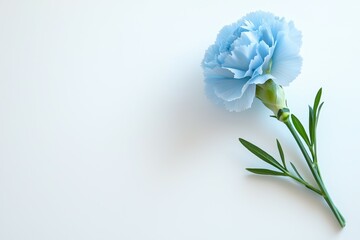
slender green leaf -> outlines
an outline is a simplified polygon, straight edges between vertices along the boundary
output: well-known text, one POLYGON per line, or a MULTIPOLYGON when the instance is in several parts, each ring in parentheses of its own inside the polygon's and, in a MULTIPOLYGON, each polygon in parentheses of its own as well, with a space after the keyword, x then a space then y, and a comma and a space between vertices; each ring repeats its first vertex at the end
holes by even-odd
POLYGON ((262 175, 266 175, 281 176, 287 176, 282 172, 275 171, 268 169, 252 168, 247 168, 245 169, 253 173, 262 175))
POLYGON ((309 127, 310 141, 311 145, 313 145, 315 140, 315 117, 313 109, 309 106, 309 127))
POLYGON ((324 103, 325 102, 322 102, 319 107, 316 119, 315 124, 316 127, 319 119, 320 113, 320 112, 324 103))
POLYGON ((297 175, 300 179, 304 180, 302 176, 300 174, 295 166, 291 161, 290 163, 293 169, 297 175))
POLYGON ((278 150, 283 164, 284 168, 287 169, 284 155, 280 142, 279 143, 278 139, 276 139, 277 143, 278 150))
POLYGON ((310 141, 308 136, 302 124, 298 118, 294 115, 293 114, 291 115, 292 121, 297 131, 303 139, 308 146, 310 146, 310 141))
POLYGON ((320 88, 317 93, 314 101, 314 105, 313 108, 316 115, 317 111, 320 101, 322 93, 322 88, 320 88))
POLYGON ((239 138, 239 140, 245 148, 246 148, 255 155, 264 161, 279 169, 282 169, 282 166, 270 155, 263 150, 251 143, 241 138, 239 138))

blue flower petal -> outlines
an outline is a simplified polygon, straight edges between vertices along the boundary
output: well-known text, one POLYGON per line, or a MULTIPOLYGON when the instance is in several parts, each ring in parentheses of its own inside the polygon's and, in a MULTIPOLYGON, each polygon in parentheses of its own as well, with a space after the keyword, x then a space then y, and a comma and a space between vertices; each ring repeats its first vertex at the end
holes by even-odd
POLYGON ((273 51, 274 53, 275 46, 273 46, 269 48, 269 52, 267 56, 264 59, 264 61, 262 67, 262 72, 266 72, 265 73, 271 70, 270 67, 271 60, 273 56, 273 51))
POLYGON ((238 37, 235 33, 238 27, 237 28, 236 24, 231 24, 233 25, 228 25, 223 28, 218 34, 217 39, 215 45, 216 45, 220 48, 219 49, 220 52, 229 51, 231 45, 234 40, 238 37))
POLYGON ((269 53, 270 48, 264 41, 260 41, 260 43, 258 45, 257 52, 262 58, 263 60, 269 53))
POLYGON ((296 29, 293 22, 291 20, 288 25, 288 35, 292 42, 300 48, 302 44, 302 35, 300 31, 296 29))
POLYGON ((225 68, 230 71, 234 74, 234 78, 239 79, 244 78, 246 73, 246 71, 241 70, 234 68, 227 68, 229 67, 225 68))
MULTIPOLYGON (((270 54, 270 49, 268 45, 263 41, 261 41, 258 45, 257 52, 258 56, 260 56, 262 60, 260 63, 261 65, 256 66, 252 66, 255 67, 255 72, 254 70, 253 74, 262 74, 263 72, 263 68, 266 68, 266 66, 264 66, 265 62, 265 58, 270 54)), ((266 72, 266 69, 265 70, 266 72)))
POLYGON ((263 63, 263 59, 260 57, 262 56, 256 55, 250 62, 248 71, 246 72, 245 76, 250 77, 253 75, 254 70, 258 68, 263 63))
POLYGON ((282 20, 278 17, 274 16, 272 13, 268 12, 260 11, 255 11, 257 12, 252 12, 243 17, 240 21, 244 21, 244 19, 253 23, 254 26, 258 26, 256 27, 258 28, 262 26, 268 26, 271 28, 272 25, 277 22, 281 22, 282 20))
POLYGON ((256 43, 250 43, 252 44, 244 45, 237 45, 229 55, 224 59, 223 66, 227 67, 236 68, 242 70, 247 70, 249 67, 249 63, 251 59, 255 56, 256 52, 256 43))
POLYGON ((240 44, 244 45, 248 45, 253 43, 257 43, 259 41, 260 37, 258 32, 249 31, 247 32, 243 32, 241 33, 241 37, 239 39, 242 41, 238 44, 242 43, 240 44))
POLYGON ((218 67, 214 67, 216 68, 205 68, 204 71, 205 80, 216 79, 232 79, 234 78, 234 74, 229 70, 224 68, 218 67))
POLYGON ((301 70, 302 60, 299 54, 300 48, 298 44, 293 42, 284 32, 280 32, 278 36, 275 49, 273 54, 272 63, 271 73, 276 79, 273 80, 280 85, 286 86, 298 76, 301 70))
POLYGON ((218 47, 215 45, 211 45, 207 50, 205 54, 205 56, 202 62, 202 66, 204 67, 213 68, 218 65, 217 58, 217 56, 219 53, 218 47))
POLYGON ((260 31, 262 36, 262 40, 270 47, 273 46, 274 42, 274 38, 271 30, 269 26, 260 26, 259 31, 260 31))
POLYGON ((242 97, 232 101, 227 101, 223 103, 228 111, 233 111, 238 112, 243 111, 251 107, 252 104, 255 97, 256 89, 256 85, 250 85, 246 90, 242 96, 242 97))
POLYGON ((213 87, 214 87, 214 91, 216 95, 217 96, 222 99, 226 101, 232 101, 236 99, 241 98, 243 94, 243 88, 246 83, 246 79, 240 80, 242 79, 233 79, 235 80, 220 81, 216 82, 213 87))
POLYGON ((247 82, 250 84, 262 84, 266 82, 266 81, 270 79, 274 79, 274 76, 270 74, 265 74, 263 75, 259 75, 255 77, 254 77, 247 82))

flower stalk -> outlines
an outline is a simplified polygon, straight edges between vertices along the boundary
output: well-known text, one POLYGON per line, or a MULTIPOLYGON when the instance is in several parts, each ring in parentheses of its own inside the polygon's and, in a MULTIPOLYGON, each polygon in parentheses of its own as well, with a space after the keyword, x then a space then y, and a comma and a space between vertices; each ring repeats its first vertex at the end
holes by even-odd
POLYGON ((281 122, 285 124, 296 142, 312 174, 317 186, 313 186, 304 179, 296 168, 294 164, 290 162, 295 174, 292 174, 288 168, 287 168, 283 151, 279 141, 277 140, 278 148, 282 162, 282 164, 263 150, 241 138, 240 142, 249 150, 263 160, 279 170, 280 171, 275 171, 268 169, 255 169, 249 168, 248 171, 257 174, 289 177, 323 197, 336 218, 341 227, 345 227, 345 219, 335 205, 330 196, 326 188, 320 173, 317 155, 316 130, 320 111, 323 103, 320 104, 322 89, 319 90, 315 98, 313 107, 309 107, 309 135, 303 125, 295 115, 290 113, 283 89, 271 80, 269 80, 262 84, 257 86, 256 93, 256 97, 262 101, 264 105, 274 113, 273 117, 277 118, 281 122))
POLYGON ((287 127, 291 133, 300 149, 314 178, 321 192, 320 196, 321 195, 327 203, 331 210, 335 216, 341 227, 345 227, 346 223, 344 218, 333 202, 327 190, 319 173, 319 169, 318 164, 316 160, 316 158, 311 159, 311 158, 306 150, 291 121, 287 119, 284 123, 287 127))

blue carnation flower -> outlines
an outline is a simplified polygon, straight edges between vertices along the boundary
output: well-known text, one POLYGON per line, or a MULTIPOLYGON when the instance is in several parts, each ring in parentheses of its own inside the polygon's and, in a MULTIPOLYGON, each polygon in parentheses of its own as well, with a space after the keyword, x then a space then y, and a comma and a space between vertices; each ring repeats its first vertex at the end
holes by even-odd
POLYGON ((299 54, 301 43, 301 33, 294 26, 293 22, 286 22, 284 18, 277 17, 270 13, 259 11, 247 15, 235 23, 224 27, 219 33, 215 43, 208 48, 202 63, 205 79, 207 96, 216 103, 223 104, 230 111, 241 111, 250 108, 256 95, 256 85, 264 83, 271 78, 277 85, 286 86, 300 74, 302 59, 299 54))

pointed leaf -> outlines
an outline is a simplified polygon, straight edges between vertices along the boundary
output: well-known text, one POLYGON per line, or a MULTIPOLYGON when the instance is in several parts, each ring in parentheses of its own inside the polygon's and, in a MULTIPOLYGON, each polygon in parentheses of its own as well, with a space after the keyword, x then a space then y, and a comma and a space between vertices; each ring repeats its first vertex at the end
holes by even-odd
POLYGON ((313 145, 315 140, 315 117, 313 109, 309 106, 309 127, 310 141, 311 145, 313 145))
POLYGON ((293 169, 297 175, 300 179, 305 180, 303 178, 298 171, 295 166, 291 161, 290 163, 293 169))
POLYGON ((296 116, 292 114, 291 116, 292 120, 293 123, 297 131, 303 139, 308 146, 310 146, 310 143, 309 138, 303 126, 300 121, 296 116))
POLYGON ((282 172, 275 171, 268 169, 252 168, 247 168, 245 169, 253 173, 262 175, 266 175, 281 176, 287 176, 282 172))
POLYGON ((263 150, 251 143, 241 138, 239 138, 239 140, 245 148, 246 148, 255 155, 264 161, 279 169, 282 169, 282 166, 270 155, 263 150))
POLYGON ((322 93, 322 88, 320 88, 317 93, 314 101, 314 105, 313 107, 315 114, 317 113, 317 109, 319 105, 322 93))
POLYGON ((277 143, 278 150, 284 167, 286 170, 287 168, 286 166, 284 154, 280 143, 278 140, 279 139, 276 139, 277 143))
POLYGON ((319 107, 316 119, 315 124, 316 127, 319 119, 320 113, 320 112, 324 103, 325 102, 322 102, 319 107))

